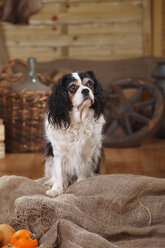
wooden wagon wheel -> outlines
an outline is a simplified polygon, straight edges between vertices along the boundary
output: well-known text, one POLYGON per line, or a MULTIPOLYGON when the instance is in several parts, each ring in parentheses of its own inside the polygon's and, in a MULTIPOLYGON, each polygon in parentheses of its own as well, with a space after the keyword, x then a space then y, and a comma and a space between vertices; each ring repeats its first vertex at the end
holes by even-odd
POLYGON ((103 139, 104 146, 111 147, 129 147, 138 145, 147 138, 152 136, 156 132, 160 126, 163 120, 164 110, 164 98, 161 91, 151 82, 141 79, 130 78, 118 81, 108 86, 105 92, 105 98, 107 103, 106 114, 105 112, 106 123, 104 131, 104 141, 103 139))

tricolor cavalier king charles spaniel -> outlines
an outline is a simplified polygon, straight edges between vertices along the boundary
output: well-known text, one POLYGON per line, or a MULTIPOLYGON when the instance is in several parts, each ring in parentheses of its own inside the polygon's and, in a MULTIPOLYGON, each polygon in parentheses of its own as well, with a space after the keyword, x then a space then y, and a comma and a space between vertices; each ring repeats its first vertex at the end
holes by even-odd
POLYGON ((103 91, 100 84, 92 71, 86 71, 84 72, 77 72, 65 75, 61 78, 53 88, 47 103, 47 110, 45 118, 45 134, 46 138, 45 153, 45 176, 50 177, 49 183, 50 189, 45 193, 49 196, 55 197, 60 194, 73 182, 73 178, 79 181, 92 176, 99 172, 99 165, 102 152, 102 129, 105 121, 103 116, 104 106, 103 91))

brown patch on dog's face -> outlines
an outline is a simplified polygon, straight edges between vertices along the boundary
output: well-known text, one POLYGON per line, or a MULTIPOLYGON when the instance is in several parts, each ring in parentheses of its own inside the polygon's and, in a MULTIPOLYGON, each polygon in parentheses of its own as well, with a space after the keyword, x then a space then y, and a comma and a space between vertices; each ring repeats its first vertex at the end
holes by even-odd
POLYGON ((94 91, 94 83, 92 79, 88 78, 84 78, 82 81, 83 85, 88 87, 89 88, 93 91, 94 91))
POLYGON ((74 80, 76 81, 73 81, 70 85, 68 89, 69 98, 70 98, 72 104, 72 102, 73 98, 77 91, 80 85, 80 82, 79 84, 78 80, 74 80))
POLYGON ((82 82, 84 86, 89 80, 89 78, 83 78, 82 82))

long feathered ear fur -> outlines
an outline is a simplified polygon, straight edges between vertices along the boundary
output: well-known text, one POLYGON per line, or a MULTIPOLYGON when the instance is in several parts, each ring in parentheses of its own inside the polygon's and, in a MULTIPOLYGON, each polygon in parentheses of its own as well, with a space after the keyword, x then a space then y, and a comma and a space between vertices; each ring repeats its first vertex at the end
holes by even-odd
POLYGON ((69 111, 71 109, 71 105, 70 100, 68 95, 67 90, 63 84, 62 83, 62 79, 60 79, 54 87, 53 87, 51 95, 49 96, 47 104, 48 118, 49 123, 56 126, 58 128, 59 128, 63 127, 68 128, 70 124, 69 111))
POLYGON ((94 72, 92 71, 88 71, 86 72, 94 82, 94 95, 95 99, 94 100, 94 104, 92 106, 93 110, 94 108, 95 113, 95 117, 97 118, 101 117, 99 116, 104 113, 105 103, 105 101, 103 95, 103 90, 100 83, 99 82, 96 78, 94 72))

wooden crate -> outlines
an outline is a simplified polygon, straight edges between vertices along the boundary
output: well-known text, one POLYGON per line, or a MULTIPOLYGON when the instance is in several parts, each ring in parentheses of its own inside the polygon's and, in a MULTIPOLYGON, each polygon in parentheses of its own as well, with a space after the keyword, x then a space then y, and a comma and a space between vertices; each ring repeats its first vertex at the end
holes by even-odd
POLYGON ((0 118, 0 142, 4 141, 5 139, 5 128, 3 122, 2 118, 1 120, 0 118))
POLYGON ((4 142, 5 138, 5 129, 3 124, 3 120, 1 118, 0 121, 0 159, 3 159, 5 156, 5 146, 4 142))
POLYGON ((5 146, 4 142, 0 142, 0 159, 6 158, 5 157, 5 146))
POLYGON ((42 0, 43 8, 37 13, 30 17, 29 25, 14 25, 6 23, 2 23, 1 28, 2 29, 8 51, 9 57, 11 59, 18 57, 25 60, 30 56, 35 56, 38 61, 51 61, 51 60, 63 57, 92 59, 107 59, 130 58, 145 55, 151 55, 151 0, 70 0, 42 0))

